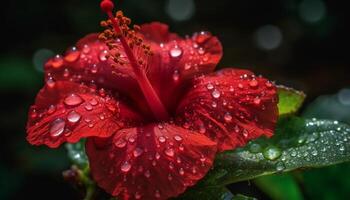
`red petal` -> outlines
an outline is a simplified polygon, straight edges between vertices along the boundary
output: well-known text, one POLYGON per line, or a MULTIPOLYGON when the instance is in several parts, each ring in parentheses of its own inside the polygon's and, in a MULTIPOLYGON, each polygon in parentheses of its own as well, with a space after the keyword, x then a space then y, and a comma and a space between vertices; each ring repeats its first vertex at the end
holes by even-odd
POLYGON ((73 143, 84 137, 96 136, 101 137, 108 137, 121 128, 128 127, 128 124, 140 121, 140 118, 127 106, 121 102, 114 99, 110 94, 103 90, 97 91, 86 86, 67 81, 58 81, 45 86, 39 93, 36 99, 35 105, 31 107, 27 127, 27 139, 31 144, 36 145, 44 144, 53 148, 57 147, 62 143, 66 141, 73 143))
POLYGON ((120 130, 114 136, 109 145, 102 148, 97 144, 93 138, 87 140, 86 150, 89 158, 92 175, 99 186, 114 196, 118 196, 122 199, 167 199, 178 195, 183 192, 189 186, 193 185, 207 173, 211 166, 216 152, 216 143, 205 136, 182 128, 171 124, 151 124, 141 127, 120 130))
POLYGON ((182 95, 183 88, 187 81, 197 75, 204 73, 212 72, 222 57, 222 47, 218 39, 207 32, 195 33, 192 37, 182 38, 168 31, 168 26, 154 21, 153 23, 147 24, 141 26, 141 33, 146 37, 146 43, 150 43, 152 52, 155 54, 148 72, 148 76, 152 83, 158 90, 159 95, 162 99, 163 103, 169 108, 173 108, 177 102, 178 98, 182 95))
POLYGON ((249 141, 263 135, 272 136, 278 116, 277 103, 277 94, 275 86, 267 80, 260 77, 256 77, 249 71, 233 69, 226 69, 213 74, 194 79, 193 88, 189 90, 177 109, 177 120, 184 125, 182 126, 201 132, 219 143, 218 147, 219 151, 229 150, 245 144, 249 141))
MULTIPOLYGON (((135 79, 132 77, 133 73, 129 65, 113 67, 114 62, 104 56, 110 53, 105 43, 98 41, 98 34, 90 34, 78 41, 75 50, 69 49, 64 56, 58 58, 56 57, 49 60, 45 65, 46 81, 54 80, 55 81, 73 81, 79 83, 83 82, 93 87, 115 90, 133 99, 135 104, 145 113, 149 112, 143 95, 135 79)), ((123 50, 120 50, 121 54, 125 54, 123 50)))

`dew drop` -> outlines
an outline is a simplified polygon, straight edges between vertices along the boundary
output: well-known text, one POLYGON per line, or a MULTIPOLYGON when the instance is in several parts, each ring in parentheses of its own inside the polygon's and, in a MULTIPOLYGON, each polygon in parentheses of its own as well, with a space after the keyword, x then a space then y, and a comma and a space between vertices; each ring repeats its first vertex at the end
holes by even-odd
POLYGON ((142 195, 141 196, 140 192, 136 192, 135 195, 135 199, 141 199, 142 195))
POLYGON ((51 123, 50 131, 49 129, 49 131, 51 136, 53 137, 57 137, 61 135, 64 131, 65 127, 65 121, 63 119, 59 118, 55 120, 51 123))
POLYGON ((199 48, 198 51, 199 54, 202 55, 206 52, 205 51, 203 48, 199 48))
POLYGON ((176 141, 182 141, 182 137, 178 135, 175 135, 174 138, 176 141))
POLYGON ((127 161, 125 161, 121 166, 121 170, 122 172, 126 172, 130 171, 131 167, 130 163, 127 161))
POLYGON ((80 51, 77 51, 76 47, 72 47, 70 51, 68 53, 64 58, 65 61, 70 62, 74 62, 78 60, 76 59, 78 59, 80 55, 80 51))
POLYGON ((224 116, 224 120, 227 122, 231 122, 232 120, 232 115, 228 112, 226 112, 224 116))
POLYGON ((164 149, 166 150, 164 151, 167 156, 173 157, 175 153, 173 148, 166 148, 168 149, 164 149))
POLYGON ((215 89, 212 93, 212 96, 215 98, 219 98, 221 94, 220 93, 219 91, 215 89))
POLYGON ((75 94, 72 94, 68 96, 64 99, 64 103, 69 106, 76 106, 82 103, 83 101, 83 99, 79 96, 75 94))
POLYGON ((257 97, 255 99, 254 97, 253 103, 256 105, 260 105, 261 101, 261 99, 257 97))
POLYGON ((83 47, 83 50, 82 50, 84 54, 88 54, 89 53, 91 49, 90 48, 86 43, 83 47))
POLYGON ((177 46, 176 46, 172 48, 171 48, 169 52, 170 57, 173 58, 179 58, 182 54, 183 53, 182 49, 177 46))
POLYGON ((255 79, 251 80, 249 83, 250 87, 255 88, 258 86, 258 81, 255 79))
POLYGON ((108 52, 107 50, 104 50, 100 52, 99 57, 100 61, 102 61, 102 62, 107 60, 107 56, 108 52))
POLYGON ((161 136, 158 138, 159 142, 164 143, 166 140, 167 139, 163 136, 161 136))
POLYGON ((96 64, 95 64, 91 66, 90 71, 92 74, 96 74, 98 72, 98 68, 96 64))
POLYGON ((51 114, 55 112, 56 110, 56 106, 54 105, 50 105, 47 111, 48 114, 51 114))
POLYGON ((114 144, 116 147, 121 148, 125 147, 127 143, 124 139, 123 139, 116 141, 114 144))
POLYGON ((155 196, 156 198, 160 198, 161 197, 160 192, 161 191, 157 190, 155 192, 155 196))
POLYGON ((277 162, 276 165, 276 169, 278 172, 282 172, 285 168, 285 166, 283 162, 281 161, 279 162, 277 162))
POLYGON ((199 132, 202 134, 204 134, 206 132, 206 128, 204 126, 200 126, 199 128, 199 132))
POLYGON ((46 84, 49 88, 53 88, 55 86, 55 82, 52 77, 49 77, 47 81, 46 80, 46 84))
POLYGON ((138 156, 142 155, 143 151, 141 148, 136 148, 133 152, 134 157, 140 157, 138 156))
POLYGON ((57 55, 53 58, 52 63, 52 67, 55 68, 60 68, 63 64, 64 62, 61 56, 59 55, 57 55))
POLYGON ((157 151, 155 154, 155 157, 158 161, 160 159, 160 155, 157 151))
POLYGON ((207 85, 207 89, 210 90, 214 88, 213 84, 209 83, 207 85))
POLYGON ((171 174, 168 174, 168 179, 170 182, 173 178, 171 174))
POLYGON ((181 175, 185 175, 183 174, 185 173, 183 168, 180 168, 179 170, 179 174, 181 175))
POLYGON ((81 119, 81 115, 78 113, 74 111, 71 111, 67 116, 67 120, 72 123, 76 123, 77 122, 81 119))
POLYGON ((185 70, 189 70, 192 66, 190 63, 186 63, 184 67, 185 70))
POLYGON ((89 102, 91 105, 96 106, 98 103, 96 99, 94 98, 92 98, 89 102))
POLYGON ((144 174, 145 177, 149 178, 151 175, 150 171, 148 170, 146 170, 144 174))
POLYGON ((174 70, 173 76, 173 80, 176 81, 178 81, 180 76, 179 73, 179 71, 178 70, 174 70))
POLYGON ((257 153, 261 152, 262 149, 260 145, 256 143, 252 143, 249 147, 249 151, 252 153, 257 153))
POLYGON ((214 100, 211 105, 212 105, 213 108, 216 108, 217 106, 217 104, 214 100))
POLYGON ((263 154, 265 158, 270 160, 274 160, 280 157, 281 155, 281 150, 278 148, 274 146, 270 146, 268 147, 264 150, 263 154))
POLYGON ((91 104, 90 103, 86 103, 84 107, 87 111, 89 111, 93 110, 93 108, 91 104))

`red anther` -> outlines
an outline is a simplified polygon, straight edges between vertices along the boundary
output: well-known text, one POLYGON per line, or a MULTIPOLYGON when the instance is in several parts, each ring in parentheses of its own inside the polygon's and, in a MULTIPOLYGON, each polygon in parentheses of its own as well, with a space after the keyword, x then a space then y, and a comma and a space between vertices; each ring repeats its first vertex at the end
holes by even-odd
POLYGON ((103 12, 107 13, 112 11, 114 7, 114 3, 110 0, 102 0, 100 4, 100 6, 103 12))

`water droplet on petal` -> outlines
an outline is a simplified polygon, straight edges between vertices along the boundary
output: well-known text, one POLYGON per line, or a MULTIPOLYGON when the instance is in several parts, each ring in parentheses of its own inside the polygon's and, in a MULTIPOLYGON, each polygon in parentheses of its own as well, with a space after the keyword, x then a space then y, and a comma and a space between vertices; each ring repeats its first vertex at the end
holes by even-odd
POLYGON ((168 179, 170 182, 173 178, 171 174, 168 174, 168 179))
POLYGON ((159 142, 164 143, 166 140, 167 139, 163 136, 161 136, 158 138, 159 142))
POLYGON ((185 173, 183 168, 180 168, 179 170, 179 174, 181 175, 185 175, 183 174, 185 173))
POLYGON ((65 121, 63 119, 59 118, 55 120, 51 123, 50 131, 49 129, 49 131, 51 136, 53 137, 57 137, 61 135, 64 131, 65 127, 65 121))
POLYGON ((53 88, 55 86, 55 82, 52 77, 49 77, 47 81, 46 80, 46 84, 49 88, 53 88))
POLYGON ((175 58, 179 58, 182 54, 183 53, 181 48, 177 47, 179 46, 174 46, 176 47, 171 48, 169 52, 170 57, 175 58))
POLYGON ((175 153, 174 150, 175 149, 170 148, 166 148, 168 149, 164 149, 166 150, 164 151, 167 156, 173 157, 175 153))
POLYGON ((56 106, 54 105, 50 105, 47 111, 48 114, 51 114, 55 112, 56 110, 56 106))
POLYGON ((255 99, 254 97, 253 103, 256 105, 260 105, 261 101, 261 99, 257 97, 255 99))
POLYGON ((83 50, 82 50, 84 54, 88 54, 89 53, 91 49, 90 48, 86 43, 83 47, 83 50))
POLYGON ((133 152, 134 157, 136 157, 140 156, 143 152, 144 151, 140 148, 136 148, 133 152))
POLYGON ((219 91, 215 89, 212 93, 212 96, 215 98, 219 98, 221 94, 220 93, 219 91))
POLYGON ((121 148, 125 147, 127 143, 126 142, 124 139, 121 139, 117 141, 113 144, 117 147, 120 148, 121 148))
POLYGON ((178 135, 175 135, 174 138, 176 141, 182 141, 182 137, 178 135))
POLYGON ((94 98, 92 98, 89 102, 91 105, 96 106, 98 103, 96 99, 94 98))
POLYGON ((99 57, 100 61, 102 61, 102 62, 107 60, 108 51, 106 50, 104 50, 100 52, 99 57))
POLYGON ((64 62, 61 56, 60 55, 56 55, 52 60, 52 67, 55 68, 60 68, 63 64, 64 62))
POLYGON ((125 161, 121 166, 121 170, 122 172, 126 172, 130 171, 131 167, 130 163, 127 161, 125 161))
POLYGON ((86 103, 84 107, 87 111, 89 111, 93 110, 93 108, 91 104, 90 103, 86 103))
POLYGON ((150 171, 148 170, 146 170, 144 174, 145 177, 149 178, 151 175, 150 171))
POLYGON ((226 122, 230 122, 232 119, 232 115, 228 112, 226 112, 224 116, 224 118, 226 122))
POLYGON ((184 67, 185 70, 189 70, 192 66, 190 63, 186 63, 184 67))
POLYGON ((78 59, 80 55, 80 51, 77 51, 76 47, 72 47, 71 49, 64 58, 65 61, 70 62, 74 62, 78 59))
POLYGON ((258 86, 258 81, 255 79, 254 79, 250 81, 249 84, 252 88, 254 88, 258 86))
POLYGON ((64 103, 69 106, 76 106, 82 103, 83 101, 83 100, 80 96, 75 94, 72 94, 68 96, 64 99, 64 103))
POLYGON ((156 198, 160 198, 161 197, 160 192, 161 191, 157 190, 155 192, 155 196, 156 198))
POLYGON ((90 71, 92 74, 96 74, 98 72, 98 68, 96 64, 93 64, 90 69, 90 71))
POLYGON ((207 85, 207 89, 210 90, 214 88, 213 84, 209 83, 207 85))
POLYGON ((199 54, 202 55, 206 52, 205 51, 203 48, 199 48, 198 51, 199 54))
POLYGON ((173 80, 176 81, 178 81, 180 76, 179 73, 179 71, 178 70, 174 70, 173 76, 173 80))
POLYGON ((72 123, 76 123, 77 122, 81 119, 81 115, 78 113, 74 111, 71 111, 67 116, 67 120, 72 123))
POLYGON ((140 192, 136 192, 135 195, 135 199, 141 199, 142 195, 141 196, 140 192))

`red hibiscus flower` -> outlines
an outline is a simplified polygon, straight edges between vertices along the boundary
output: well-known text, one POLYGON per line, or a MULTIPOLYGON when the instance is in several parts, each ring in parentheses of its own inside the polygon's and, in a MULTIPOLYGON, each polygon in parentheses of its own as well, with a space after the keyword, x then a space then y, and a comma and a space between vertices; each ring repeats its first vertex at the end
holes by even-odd
POLYGON ((222 56, 222 48, 218 39, 207 32, 196 33, 191 37, 182 38, 173 33, 168 33, 168 26, 157 22, 129 28, 130 20, 119 11, 115 17, 112 13, 113 5, 111 1, 105 0, 101 3, 102 9, 108 14, 110 19, 101 23, 106 29, 101 35, 91 34, 81 40, 63 56, 57 56, 49 60, 45 65, 46 84, 37 96, 35 103, 30 109, 29 118, 27 126, 28 140, 32 145, 45 145, 54 148, 65 142, 75 143, 82 138, 87 138, 86 147, 93 179, 104 189, 112 195, 125 199, 165 199, 179 195, 188 187, 193 185, 205 175, 211 167, 216 153, 242 146, 249 141, 262 135, 272 136, 277 118, 277 98, 275 86, 269 81, 246 70, 234 69, 226 69, 216 72, 212 72, 222 56))

